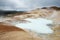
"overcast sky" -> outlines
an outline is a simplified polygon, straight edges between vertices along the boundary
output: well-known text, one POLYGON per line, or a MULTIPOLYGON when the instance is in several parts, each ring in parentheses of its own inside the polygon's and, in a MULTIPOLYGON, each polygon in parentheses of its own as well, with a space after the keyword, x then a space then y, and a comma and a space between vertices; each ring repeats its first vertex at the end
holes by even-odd
POLYGON ((7 10, 28 10, 40 7, 47 6, 60 6, 60 0, 0 0, 0 9, 7 10))

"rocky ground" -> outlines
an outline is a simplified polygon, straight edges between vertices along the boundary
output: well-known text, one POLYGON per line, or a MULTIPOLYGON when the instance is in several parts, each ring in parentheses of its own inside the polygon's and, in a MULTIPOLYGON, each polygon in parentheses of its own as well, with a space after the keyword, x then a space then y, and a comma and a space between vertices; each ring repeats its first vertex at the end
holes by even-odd
POLYGON ((41 38, 31 32, 28 32, 23 29, 19 28, 15 27, 17 26, 9 25, 4 23, 0 23, 0 40, 43 40, 41 38))
MULTIPOLYGON (((54 30, 54 33, 53 34, 38 34, 38 36, 40 36, 40 37, 38 37, 34 35, 31 36, 31 35, 28 35, 27 33, 24 33, 24 32, 18 32, 18 31, 17 32, 16 31, 15 32, 9 32, 3 35, 2 35, 1 40, 59 40, 60 39, 60 8, 57 7, 48 7, 48 8, 45 7, 41 9, 39 8, 28 12, 26 12, 22 14, 18 14, 18 13, 14 14, 13 15, 12 14, 9 14, 10 15, 4 16, 4 17, 0 17, 1 19, 0 20, 2 23, 4 23, 4 24, 8 24, 8 25, 10 24, 13 25, 14 21, 15 23, 18 23, 18 22, 22 23, 23 22, 23 23, 29 22, 29 21, 24 20, 25 18, 35 18, 36 19, 36 18, 40 18, 41 17, 41 18, 49 19, 49 20, 53 20, 54 23, 52 25, 51 27, 53 31, 54 30), (9 36, 8 39, 6 39, 7 38, 7 36, 9 36), (35 36, 33 39, 32 36, 35 36), (19 37, 21 37, 20 39, 19 37), (23 37, 25 38, 23 39, 23 37), (14 33, 16 33, 14 34, 14 33), (14 36, 14 35, 16 35, 14 36), (12 16, 11 15, 12 15, 12 16), (8 34, 8 35, 7 35, 8 34), (4 35, 5 35, 5 36, 4 35), (16 38, 16 39, 15 39, 16 38)), ((36 34, 34 32, 31 32, 31 33, 36 34)), ((30 33, 30 32, 29 33, 30 33)))

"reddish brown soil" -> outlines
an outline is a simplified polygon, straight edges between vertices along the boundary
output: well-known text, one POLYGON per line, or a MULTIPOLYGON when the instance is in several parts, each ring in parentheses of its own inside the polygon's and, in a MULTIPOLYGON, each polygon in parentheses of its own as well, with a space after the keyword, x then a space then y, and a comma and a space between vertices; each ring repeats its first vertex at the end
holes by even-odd
POLYGON ((0 24, 0 32, 5 32, 16 31, 24 31, 24 30, 11 25, 0 24))
POLYGON ((1 21, 0 26, 0 40, 41 40, 41 38, 31 34, 30 33, 23 30, 24 29, 18 28, 16 27, 11 25, 10 23, 10 25, 8 24, 2 23, 1 21))

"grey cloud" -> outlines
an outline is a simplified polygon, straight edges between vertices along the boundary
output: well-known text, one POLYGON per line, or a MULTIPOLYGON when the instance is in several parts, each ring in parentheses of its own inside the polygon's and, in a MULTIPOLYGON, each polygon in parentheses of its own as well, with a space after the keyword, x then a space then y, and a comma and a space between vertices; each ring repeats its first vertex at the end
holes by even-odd
POLYGON ((12 10, 10 9, 15 10, 28 10, 33 9, 38 7, 51 6, 60 6, 60 1, 58 0, 0 0, 0 9, 1 9, 5 10, 3 9, 12 10))

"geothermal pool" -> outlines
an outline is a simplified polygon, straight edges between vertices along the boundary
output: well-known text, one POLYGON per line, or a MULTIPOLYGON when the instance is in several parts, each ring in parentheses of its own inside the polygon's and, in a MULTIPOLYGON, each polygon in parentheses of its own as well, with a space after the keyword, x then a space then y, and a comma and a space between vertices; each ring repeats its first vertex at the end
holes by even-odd
POLYGON ((16 23, 15 26, 16 26, 23 29, 28 29, 33 31, 37 33, 45 33, 45 34, 49 33, 53 33, 53 30, 48 26, 46 25, 48 24, 52 24, 54 22, 51 20, 49 20, 41 18, 34 19, 30 18, 28 18, 24 19, 30 22, 24 23, 16 23))

